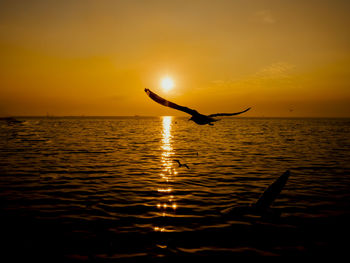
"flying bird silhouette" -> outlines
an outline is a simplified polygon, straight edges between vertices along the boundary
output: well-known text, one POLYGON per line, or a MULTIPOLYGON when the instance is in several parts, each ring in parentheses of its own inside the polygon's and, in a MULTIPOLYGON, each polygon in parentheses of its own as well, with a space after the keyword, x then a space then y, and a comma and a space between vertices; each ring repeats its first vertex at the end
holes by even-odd
POLYGON ((214 118, 214 117, 223 116, 229 116, 238 115, 248 111, 251 108, 248 108, 242 111, 234 113, 221 113, 206 115, 201 114, 195 110, 187 107, 181 106, 175 103, 169 101, 159 96, 150 90, 149 89, 145 89, 145 91, 150 98, 156 102, 164 106, 179 110, 191 115, 191 118, 188 120, 191 120, 200 125, 204 125, 206 124, 213 125, 213 121, 214 122, 219 120, 214 118))
POLYGON ((178 160, 173 160, 176 161, 178 163, 179 167, 183 167, 181 166, 188 168, 186 169, 190 169, 188 165, 187 164, 183 164, 178 160))

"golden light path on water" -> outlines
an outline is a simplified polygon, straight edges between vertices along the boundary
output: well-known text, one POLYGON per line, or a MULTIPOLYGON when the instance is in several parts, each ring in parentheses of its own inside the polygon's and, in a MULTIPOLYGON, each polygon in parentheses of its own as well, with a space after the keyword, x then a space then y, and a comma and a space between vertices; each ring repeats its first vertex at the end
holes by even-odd
MULTIPOLYGON (((177 174, 172 157, 174 153, 171 142, 172 140, 171 130, 172 122, 172 116, 162 116, 162 133, 161 158, 162 170, 160 175, 162 182, 162 186, 156 190, 164 195, 160 198, 160 202, 157 204, 157 208, 160 210, 161 216, 165 217, 170 211, 174 211, 177 207, 173 193, 173 189, 171 187, 171 183, 174 179, 177 174)), ((165 227, 156 226, 154 229, 156 231, 162 231, 160 232, 169 231, 165 227)))

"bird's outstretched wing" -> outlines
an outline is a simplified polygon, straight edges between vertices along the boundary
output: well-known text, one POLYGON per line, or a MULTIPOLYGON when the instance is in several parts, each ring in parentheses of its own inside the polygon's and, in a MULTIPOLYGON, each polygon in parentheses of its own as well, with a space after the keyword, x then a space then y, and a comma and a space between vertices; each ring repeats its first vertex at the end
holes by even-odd
POLYGON ((145 91, 150 98, 156 102, 164 106, 165 106, 178 110, 182 111, 191 115, 193 115, 200 114, 195 110, 191 109, 187 107, 181 106, 172 102, 169 101, 159 96, 150 90, 149 89, 145 89, 145 91))
POLYGON ((263 209, 267 209, 274 201, 279 194, 286 183, 290 174, 290 170, 288 170, 283 174, 279 177, 279 178, 275 180, 275 182, 270 185, 264 192, 258 200, 255 205, 256 208, 263 210, 263 209))
POLYGON ((225 116, 232 116, 241 114, 245 112, 246 112, 252 108, 248 108, 244 110, 239 112, 233 113, 220 113, 208 115, 210 117, 225 116))

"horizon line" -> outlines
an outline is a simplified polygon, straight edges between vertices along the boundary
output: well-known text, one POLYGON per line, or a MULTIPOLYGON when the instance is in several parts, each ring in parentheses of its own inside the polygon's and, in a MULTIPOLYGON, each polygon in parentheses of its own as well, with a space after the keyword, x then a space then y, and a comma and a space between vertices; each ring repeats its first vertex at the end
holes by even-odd
MULTIPOLYGON (((148 118, 163 117, 167 117, 186 118, 186 116, 166 115, 140 115, 134 114, 136 115, 16 115, 0 116, 0 118, 116 118, 120 117, 127 118, 148 118)), ((346 117, 334 116, 284 116, 242 116, 236 117, 228 116, 224 118, 326 118, 334 118, 345 119, 350 118, 350 116, 346 117)))

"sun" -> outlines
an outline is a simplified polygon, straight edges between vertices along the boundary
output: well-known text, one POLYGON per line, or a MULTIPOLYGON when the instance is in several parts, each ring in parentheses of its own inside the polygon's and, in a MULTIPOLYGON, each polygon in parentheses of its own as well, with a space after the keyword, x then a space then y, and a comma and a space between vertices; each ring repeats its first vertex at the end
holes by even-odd
POLYGON ((161 86, 164 91, 167 92, 172 89, 175 85, 174 82, 171 77, 165 77, 161 79, 161 86))

